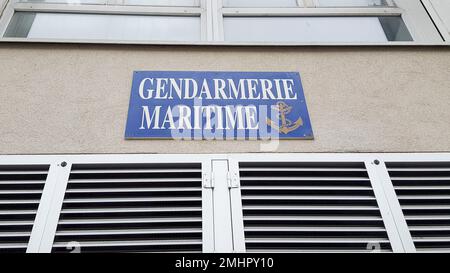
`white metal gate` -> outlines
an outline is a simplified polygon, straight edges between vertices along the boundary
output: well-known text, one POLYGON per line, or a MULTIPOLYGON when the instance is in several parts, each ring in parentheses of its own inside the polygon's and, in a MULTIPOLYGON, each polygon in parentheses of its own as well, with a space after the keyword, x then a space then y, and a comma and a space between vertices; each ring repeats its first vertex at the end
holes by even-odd
POLYGON ((48 252, 57 251, 80 252, 201 252, 450 252, 450 153, 434 154, 276 154, 154 155, 102 155, 0 156, 0 252, 48 252))

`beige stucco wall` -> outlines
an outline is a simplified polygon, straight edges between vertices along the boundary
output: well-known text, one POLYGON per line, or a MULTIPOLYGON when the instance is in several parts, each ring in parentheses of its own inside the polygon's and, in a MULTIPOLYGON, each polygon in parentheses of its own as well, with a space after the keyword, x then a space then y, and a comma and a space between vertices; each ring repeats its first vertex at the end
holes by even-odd
POLYGON ((450 48, 428 47, 285 47, 261 47, 257 48, 233 47, 133 46, 98 45, 16 44, 2 43, 0 49, 0 154, 95 153, 201 153, 260 152, 260 141, 216 141, 124 140, 124 130, 128 107, 132 74, 133 70, 213 70, 236 71, 300 71, 314 131, 315 139, 307 141, 290 140, 281 142, 277 152, 450 152, 450 48))

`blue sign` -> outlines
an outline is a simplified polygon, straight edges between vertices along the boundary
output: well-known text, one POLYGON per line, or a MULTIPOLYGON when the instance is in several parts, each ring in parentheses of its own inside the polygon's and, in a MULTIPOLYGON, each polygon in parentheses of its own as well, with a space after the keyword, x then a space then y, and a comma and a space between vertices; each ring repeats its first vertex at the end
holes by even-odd
POLYGON ((293 72, 185 72, 163 71, 134 71, 125 137, 129 139, 262 139, 313 139, 313 134, 299 73, 293 72))

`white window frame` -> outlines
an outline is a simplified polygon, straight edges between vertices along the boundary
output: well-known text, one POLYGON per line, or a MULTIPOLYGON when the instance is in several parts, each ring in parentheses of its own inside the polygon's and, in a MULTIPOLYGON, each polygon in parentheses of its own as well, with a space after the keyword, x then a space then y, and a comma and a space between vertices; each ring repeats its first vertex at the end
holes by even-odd
POLYGON ((436 27, 439 31, 443 39, 448 42, 450 41, 450 26, 447 27, 443 21, 442 20, 438 12, 435 8, 433 4, 430 0, 422 0, 423 5, 424 5, 432 19, 436 27))
POLYGON ((292 8, 231 8, 223 7, 223 0, 200 0, 200 7, 130 6, 117 5, 122 0, 108 0, 108 5, 89 4, 77 5, 42 3, 20 3, 16 0, 4 0, 8 2, 0 20, 0 42, 53 42, 76 43, 102 43, 125 44, 177 44, 200 45, 256 45, 260 46, 285 45, 289 46, 294 45, 450 45, 449 41, 443 41, 438 31, 422 7, 422 0, 388 0, 391 6, 385 7, 356 7, 352 8, 340 7, 316 7, 317 0, 296 0, 303 2, 304 7, 292 8), (48 39, 8 38, 2 37, 15 11, 44 12, 104 14, 121 14, 158 15, 189 16, 201 16, 201 41, 157 41, 151 40, 147 41, 83 40, 48 39), (308 42, 304 43, 288 42, 230 42, 224 40, 224 30, 223 19, 227 16, 253 16, 257 17, 272 16, 382 16, 401 16, 414 40, 410 42, 397 42, 393 41, 376 43, 316 43, 308 42))
POLYGON ((450 153, 324 153, 304 154, 300 153, 272 154, 262 153, 258 154, 183 154, 131 154, 87 155, 0 155, 0 165, 18 165, 49 164, 50 168, 36 216, 27 250, 30 253, 51 251, 67 184, 72 164, 139 163, 202 163, 202 220, 203 252, 245 252, 245 242, 238 162, 361 162, 365 164, 393 251, 398 252, 417 252, 402 210, 386 167, 385 162, 450 162, 450 153), (228 222, 216 221, 217 217, 228 222))
MULTIPOLYGON (((212 24, 207 20, 211 19, 207 15, 207 10, 206 5, 208 0, 199 0, 200 7, 156 6, 122 5, 113 0, 107 0, 108 5, 90 4, 73 5, 56 3, 20 2, 17 0, 6 0, 9 1, 4 11, 4 15, 0 18, 0 37, 3 37, 12 18, 14 12, 38 12, 61 13, 94 14, 123 15, 136 15, 159 16, 177 16, 200 17, 201 38, 199 42, 207 41, 211 31, 208 27, 212 24)), ((138 41, 111 41, 117 43, 142 43, 138 41)), ((36 39, 20 38, 13 38, 12 40, 32 41, 36 39)), ((143 43, 158 43, 162 41, 153 41, 150 40, 143 43)), ((72 40, 56 39, 62 42, 69 42, 72 40)), ((50 41, 53 39, 37 39, 39 41, 50 41)), ((79 40, 76 42, 90 42, 87 40, 79 40)), ((0 38, 0 40, 11 40, 10 38, 0 38)), ((165 43, 171 43, 166 41, 165 43)))
MULTIPOLYGON (((429 43, 444 43, 425 12, 422 12, 420 0, 397 0, 388 2, 389 7, 356 7, 352 8, 342 7, 317 7, 318 0, 304 0, 304 7, 292 8, 227 8, 223 7, 223 0, 217 0, 217 5, 223 8, 219 9, 219 22, 215 31, 219 32, 218 36, 220 41, 224 41, 224 27, 223 18, 228 16, 233 17, 263 17, 267 16, 276 17, 292 16, 299 17, 325 16, 329 17, 356 16, 369 16, 373 17, 388 16, 398 16, 402 18, 410 33, 414 42, 398 42, 392 41, 380 43, 385 45, 390 44, 406 44, 410 43, 414 44, 429 43)), ((323 45, 328 43, 319 43, 323 45)), ((292 44, 290 43, 282 43, 285 44, 292 44)), ((269 42, 266 44, 273 44, 269 42)))

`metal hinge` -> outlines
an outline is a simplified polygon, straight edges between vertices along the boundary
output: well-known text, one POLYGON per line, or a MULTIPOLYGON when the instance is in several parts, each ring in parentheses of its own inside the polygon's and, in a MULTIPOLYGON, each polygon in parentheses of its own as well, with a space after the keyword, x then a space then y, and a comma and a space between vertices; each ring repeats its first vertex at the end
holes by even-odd
POLYGON ((228 187, 231 188, 238 188, 239 186, 238 176, 237 172, 227 172, 227 179, 228 187))
POLYGON ((203 187, 206 188, 214 188, 214 180, 213 176, 214 177, 212 172, 208 175, 209 174, 204 174, 203 177, 203 187))
MULTIPOLYGON (((227 182, 228 189, 229 188, 238 188, 239 186, 238 174, 237 173, 233 173, 227 172, 227 178, 226 176, 227 182)), ((211 175, 205 174, 203 176, 203 187, 206 188, 214 188, 215 186, 214 175, 212 171, 210 174, 211 175)))

